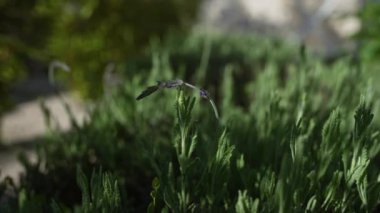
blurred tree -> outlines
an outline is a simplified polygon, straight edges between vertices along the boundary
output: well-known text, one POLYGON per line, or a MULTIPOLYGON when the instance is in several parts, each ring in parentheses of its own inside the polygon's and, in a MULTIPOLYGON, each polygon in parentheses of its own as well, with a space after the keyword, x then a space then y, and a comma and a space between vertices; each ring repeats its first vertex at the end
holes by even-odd
POLYGON ((74 70, 66 81, 71 86, 79 90, 84 97, 93 98, 100 94, 102 89, 99 85, 106 65, 111 61, 124 61, 129 57, 139 53, 149 42, 152 37, 160 38, 170 32, 181 32, 187 29, 196 14, 199 0, 194 1, 176 0, 100 0, 86 1, 62 0, 58 1, 52 0, 32 0, 28 1, 16 0, 0 0, 0 98, 4 100, 10 84, 25 71, 24 63, 25 59, 36 59, 47 62, 53 59, 58 59, 66 62, 74 70))
POLYGON ((124 61, 129 57, 138 54, 149 42, 152 37, 160 38, 169 32, 180 31, 187 29, 197 10, 198 1, 172 0, 133 0, 129 1, 117 0, 103 0, 85 1, 64 1, 59 4, 55 5, 56 9, 49 10, 50 5, 43 10, 49 11, 60 11, 54 14, 59 18, 55 23, 53 33, 49 40, 49 53, 54 57, 66 62, 72 67, 73 71, 68 81, 70 85, 78 89, 84 97, 94 98, 101 93, 102 88, 99 84, 105 68, 110 61, 124 61))
POLYGON ((0 0, 0 101, 0 115, 10 104, 8 94, 8 88, 18 79, 23 75, 25 69, 23 61, 27 58, 42 58, 42 52, 39 50, 43 49, 47 37, 51 31, 51 18, 45 14, 39 13, 38 8, 39 1, 35 0, 26 1, 20 0, 0 0))
POLYGON ((362 26, 361 30, 356 37, 358 38, 363 45, 362 46, 361 55, 364 60, 373 62, 377 60, 380 56, 380 1, 374 0, 369 0, 371 1, 366 1, 366 3, 361 11, 360 10, 359 17, 362 22, 362 26))

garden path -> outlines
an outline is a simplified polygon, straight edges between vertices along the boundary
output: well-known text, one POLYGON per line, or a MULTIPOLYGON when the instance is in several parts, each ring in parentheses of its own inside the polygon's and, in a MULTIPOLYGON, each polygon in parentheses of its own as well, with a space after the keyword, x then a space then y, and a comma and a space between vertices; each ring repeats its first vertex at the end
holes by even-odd
POLYGON ((26 80, 20 83, 13 88, 11 94, 15 104, 12 110, 4 114, 0 121, 0 172, 0 181, 7 176, 12 177, 17 183, 18 175, 24 170, 18 160, 18 156, 23 151, 31 161, 36 161, 35 149, 35 145, 40 142, 48 130, 44 118, 40 103, 44 101, 46 105, 51 111, 52 116, 58 124, 60 131, 64 132, 70 130, 70 122, 69 117, 63 105, 62 100, 68 103, 75 117, 81 122, 85 119, 86 115, 84 107, 80 102, 73 94, 63 91, 61 97, 55 92, 55 88, 49 84, 46 75, 41 73, 37 74, 33 74, 26 80))

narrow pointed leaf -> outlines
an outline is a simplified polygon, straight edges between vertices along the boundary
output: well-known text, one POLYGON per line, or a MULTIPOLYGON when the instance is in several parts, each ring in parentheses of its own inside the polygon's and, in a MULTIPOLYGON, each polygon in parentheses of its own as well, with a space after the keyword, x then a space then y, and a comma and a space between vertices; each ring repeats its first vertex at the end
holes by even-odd
POLYGON ((136 99, 136 100, 140 100, 145 97, 150 95, 156 91, 157 91, 159 87, 157 85, 155 86, 151 86, 144 90, 136 99))

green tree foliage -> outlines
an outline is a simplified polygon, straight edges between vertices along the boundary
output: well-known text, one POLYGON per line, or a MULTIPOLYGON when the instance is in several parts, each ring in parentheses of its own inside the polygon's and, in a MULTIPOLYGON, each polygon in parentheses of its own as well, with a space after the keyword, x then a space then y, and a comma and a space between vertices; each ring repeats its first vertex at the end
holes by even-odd
POLYGON ((123 62, 132 57, 140 54, 153 38, 161 38, 170 32, 180 33, 189 28, 198 8, 199 1, 169 0, 134 0, 130 1, 116 0, 109 1, 105 0, 81 1, 65 0, 34 0, 28 1, 0 0, 0 97, 2 101, 0 105, 0 113, 9 105, 7 98, 9 87, 30 68, 25 66, 26 60, 36 60, 46 64, 55 59, 66 62, 74 71, 66 80, 67 85, 79 91, 83 97, 95 98, 102 94, 102 87, 98 86, 102 79, 104 70, 109 62, 123 62))
POLYGON ((357 36, 360 41, 362 45, 362 49, 361 53, 364 60, 377 60, 380 56, 380 41, 379 37, 380 33, 380 22, 379 18, 380 12, 380 3, 375 0, 365 1, 364 8, 360 11, 359 16, 362 22, 362 27, 360 31, 357 36))
POLYGON ((25 60, 31 58, 41 58, 41 52, 38 50, 45 47, 46 39, 51 30, 51 21, 49 16, 39 13, 38 8, 39 1, 35 0, 27 1, 12 1, 4 0, 0 2, 0 97, 1 101, 0 106, 0 115, 3 110, 9 107, 10 103, 8 97, 9 87, 17 80, 23 76, 26 68, 25 65, 25 60))
MULTIPOLYGON (((54 5, 52 16, 57 16, 54 25, 54 31, 48 42, 49 46, 49 51, 52 56, 68 63, 74 71, 70 79, 69 83, 81 91, 84 96, 94 98, 101 94, 101 89, 98 85, 102 78, 104 70, 109 62, 122 62, 141 53, 143 48, 147 46, 152 38, 161 38, 169 32, 181 32, 189 28, 198 8, 198 1, 156 0, 137 0, 129 1, 117 0, 73 1, 67 0, 54 5)), ((51 9, 47 6, 46 10, 51 9)))

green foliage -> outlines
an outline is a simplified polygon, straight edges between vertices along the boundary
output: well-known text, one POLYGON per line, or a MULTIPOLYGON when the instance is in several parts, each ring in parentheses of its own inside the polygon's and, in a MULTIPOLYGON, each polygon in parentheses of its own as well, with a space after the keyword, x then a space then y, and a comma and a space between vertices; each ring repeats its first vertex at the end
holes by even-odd
MULTIPOLYGON (((160 194, 165 204, 170 211, 177 212, 198 211, 201 209, 207 209, 211 211, 221 210, 220 206, 228 192, 226 182, 228 179, 232 155, 234 148, 227 139, 225 130, 219 139, 215 138, 217 147, 216 152, 210 150, 202 155, 195 155, 201 145, 198 141, 197 134, 191 121, 192 117, 191 115, 195 100, 188 97, 183 97, 183 93, 179 92, 176 105, 177 113, 177 122, 176 132, 177 138, 174 142, 174 147, 176 150, 176 157, 178 162, 172 162, 168 164, 168 169, 159 172, 163 176, 158 178, 164 181, 160 184, 164 187, 160 194), (178 163, 179 175, 175 176, 173 169, 174 163, 178 163)), ((208 145, 204 145, 202 148, 207 149, 208 145)))
MULTIPOLYGON (((379 91, 371 85, 369 72, 351 66, 347 59, 341 59, 328 65, 307 55, 303 56, 284 54, 279 56, 280 51, 297 53, 296 49, 288 49, 285 44, 272 55, 271 51, 282 44, 261 42, 254 51, 263 51, 249 56, 248 44, 260 43, 258 38, 208 38, 193 37, 180 42, 175 51, 170 45, 158 50, 153 48, 151 63, 134 62, 126 65, 129 69, 135 69, 120 88, 104 98, 89 114, 90 119, 80 127, 73 119, 74 128, 70 133, 60 134, 52 128, 44 142, 39 145, 37 165, 24 160, 26 175, 22 178, 20 187, 29 199, 35 198, 36 208, 75 211, 109 210, 111 203, 114 211, 153 212, 305 212, 375 212, 380 206, 379 130, 380 122, 377 114, 379 91), (194 94, 179 88, 176 95, 174 90, 164 90, 136 102, 135 97, 148 85, 154 84, 156 80, 169 80, 178 78, 206 87, 211 93, 221 114, 217 121, 208 102, 193 98, 194 94), (222 47, 228 39, 232 51, 223 56, 222 47), (209 62, 205 65, 202 58, 209 54, 209 62), (181 55, 180 51, 189 45, 188 51, 181 55), (211 41, 211 46, 204 48, 205 41, 211 41), (197 66, 189 74, 190 65, 197 66), (100 167, 109 173, 98 172, 100 167), (204 78, 200 84, 195 80, 204 78), (194 54, 189 53, 190 45, 194 54), (82 169, 77 172, 77 164, 82 169)), ((20 190, 17 197, 22 200, 23 195, 20 190)), ((44 107, 45 114, 49 116, 49 109, 44 107)))
POLYGON ((77 170, 77 183, 81 189, 82 195, 82 206, 75 208, 75 212, 120 212, 121 204, 120 195, 118 187, 118 183, 115 177, 107 173, 103 174, 101 170, 97 173, 93 172, 90 183, 86 176, 79 167, 77 170))
POLYGON ((247 191, 241 192, 240 190, 238 193, 238 200, 236 204, 235 211, 240 213, 254 213, 258 212, 258 210, 259 200, 257 199, 253 200, 252 198, 247 195, 247 191))
MULTIPOLYGON (((2 182, 0 182, 0 212, 10 213, 15 208, 11 208, 17 205, 17 199, 13 196, 11 196, 11 194, 15 189, 16 188, 14 183, 12 179, 6 176, 2 182)), ((1 171, 0 173, 1 175, 1 171)))
POLYGON ((21 212, 27 212, 31 211, 36 212, 42 212, 44 208, 44 203, 46 203, 49 201, 43 197, 36 195, 32 192, 28 192, 24 189, 23 189, 19 192, 18 199, 18 210, 21 212))
MULTIPOLYGON (((15 58, 16 56, 7 49, 2 47, 0 43, 0 97, 1 101, 0 106, 0 115, 6 110, 10 108, 12 105, 12 103, 9 97, 9 89, 12 85, 12 83, 13 83, 20 79, 23 75, 21 66, 15 58)), ((1 43, 1 38, 0 41, 1 43)))
POLYGON ((48 42, 48 49, 52 56, 64 61, 70 65, 74 71, 69 79, 67 83, 77 89, 86 97, 95 98, 102 94, 102 87, 99 86, 108 63, 112 62, 120 62, 140 54, 143 48, 147 46, 152 38, 161 38, 171 31, 176 32, 183 32, 191 23, 198 7, 198 0, 193 1, 175 0, 141 1, 142 0, 124 1, 119 0, 113 1, 98 0, 92 1, 76 1, 66 0, 55 4, 45 6, 44 10, 49 11, 52 16, 57 16, 54 26, 54 31, 48 42))
POLYGON ((39 14, 36 10, 37 1, 34 0, 26 2, 16 0, 18 1, 1 1, 0 4, 0 101, 0 114, 11 106, 11 103, 8 96, 9 89, 13 83, 23 77, 25 70, 25 65, 22 61, 28 58, 31 54, 38 55, 36 49, 43 47, 43 42, 45 35, 50 29, 49 23, 46 16, 39 14), (39 31, 35 31, 36 28, 40 29, 39 31))
POLYGON ((380 56, 380 41, 379 37, 380 33, 380 22, 379 18, 380 10, 380 3, 375 0, 365 1, 364 8, 359 12, 359 17, 362 22, 362 27, 359 33, 358 33, 357 37, 363 45, 363 49, 361 52, 363 60, 364 59, 367 61, 376 61, 380 56))
POLYGON ((52 60, 58 59, 67 63, 74 71, 68 76, 62 77, 68 86, 79 91, 83 98, 98 98, 102 93, 103 88, 99 86, 106 68, 110 62, 122 62, 141 53, 153 38, 160 39, 170 32, 182 33, 188 29, 195 16, 199 4, 198 0, 191 1, 179 0, 165 0, 145 1, 137 0, 129 1, 115 0, 111 1, 103 0, 84 1, 64 0, 55 1, 49 0, 31 0, 26 2, 18 0, 1 0, 0 5, 0 100, 0 114, 11 105, 8 95, 9 89, 15 81, 23 77, 30 70, 36 69, 32 66, 27 66, 29 61, 45 64, 52 60))

